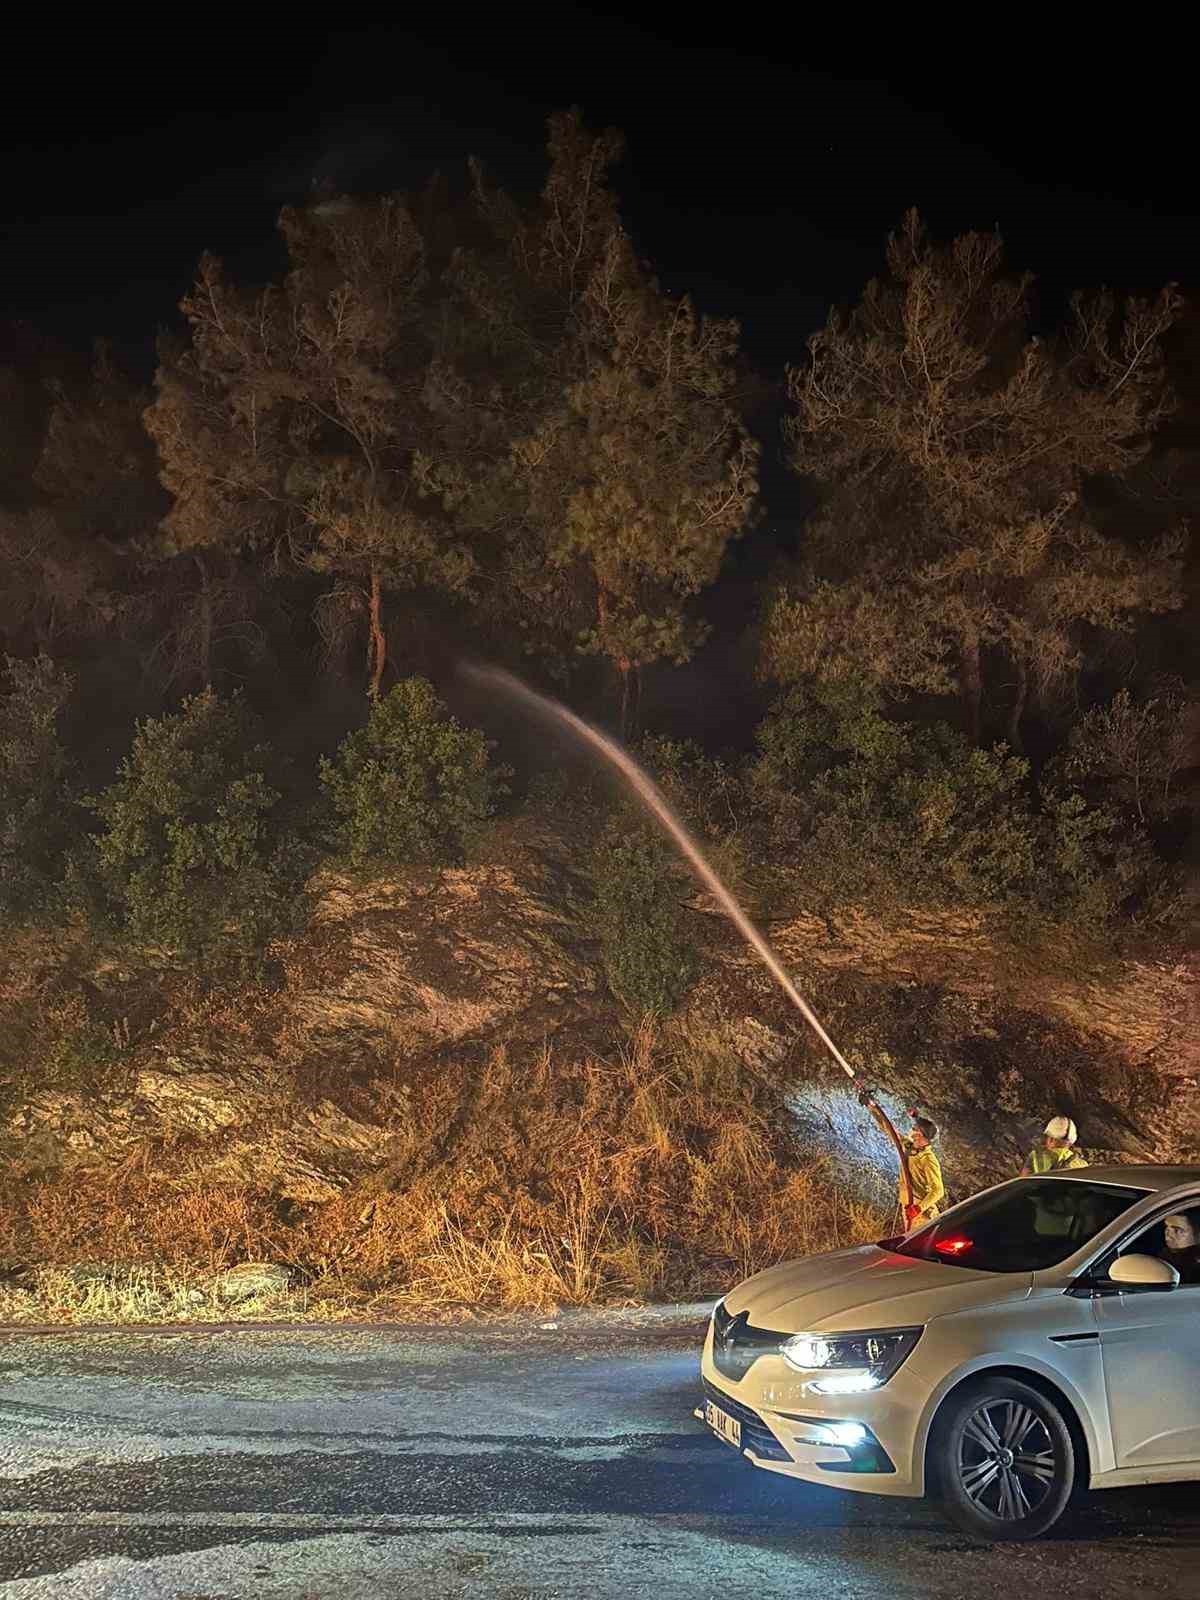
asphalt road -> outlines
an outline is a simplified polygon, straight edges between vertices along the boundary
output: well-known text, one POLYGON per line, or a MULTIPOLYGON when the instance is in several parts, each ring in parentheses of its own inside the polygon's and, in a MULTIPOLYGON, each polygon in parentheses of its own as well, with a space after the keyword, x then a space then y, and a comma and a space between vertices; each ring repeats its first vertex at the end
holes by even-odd
POLYGON ((1027 1596, 1200 1598, 1200 1489, 1193 1485, 1093 1496, 1048 1539, 1028 1546, 971 1548, 927 1506, 789 1484, 748 1466, 695 1424, 697 1323, 636 1315, 489 1331, 345 1330, 0 1337, 0 1595, 26 1600, 439 1600, 455 1596, 518 1600, 645 1595, 654 1600, 909 1597, 973 1600, 1027 1596))

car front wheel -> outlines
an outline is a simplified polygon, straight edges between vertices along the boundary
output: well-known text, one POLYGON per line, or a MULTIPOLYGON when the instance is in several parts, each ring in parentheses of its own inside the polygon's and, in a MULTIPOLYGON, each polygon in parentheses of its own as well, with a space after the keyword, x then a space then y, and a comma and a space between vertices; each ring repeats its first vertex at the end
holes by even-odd
POLYGON ((1059 1518, 1070 1499, 1076 1476, 1076 1455, 1070 1431, 1059 1409, 1038 1391, 1017 1381, 999 1377, 968 1384, 949 1398, 935 1424, 930 1463, 948 1515, 965 1532, 987 1541, 1032 1539, 1046 1532, 1059 1518))

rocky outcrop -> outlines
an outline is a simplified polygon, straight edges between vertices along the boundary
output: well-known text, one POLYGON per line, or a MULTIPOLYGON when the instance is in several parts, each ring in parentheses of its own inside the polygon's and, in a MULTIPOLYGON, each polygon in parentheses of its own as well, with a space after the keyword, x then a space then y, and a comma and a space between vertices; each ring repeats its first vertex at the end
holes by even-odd
POLYGON ((212 1287, 217 1300, 228 1303, 240 1303, 248 1300, 269 1298, 285 1293, 290 1286, 292 1274, 287 1267, 269 1262, 243 1262, 217 1275, 212 1287))
MULTIPOLYGON (((140 1159, 210 1183, 254 1185, 300 1205, 326 1202, 424 1136, 413 1124, 410 1088, 424 1076, 463 1077, 488 1052, 612 1036, 619 1020, 576 916, 582 892, 565 845, 514 829, 486 864, 368 884, 330 875, 318 885, 316 908, 305 935, 279 952, 280 982, 170 1009, 140 1031, 100 1083, 52 1087, 35 1083, 7 1107, 1 1156, 18 1176, 140 1159)), ((859 912, 829 920, 796 915, 770 929, 780 951, 840 1044, 900 1105, 919 1098, 939 1116, 964 1183, 1002 1171, 1050 1110, 1070 1109, 1093 1147, 1163 1159, 1200 1158, 1200 958, 1101 964, 1080 950, 1040 948, 1001 936, 976 918, 920 914, 883 920, 859 912)), ((796 1013, 721 918, 697 901, 693 923, 710 959, 687 1010, 753 1071, 795 1075, 798 1106, 830 1149, 865 1136, 862 1115, 843 1116, 844 1085, 796 1013)), ((134 1004, 101 973, 88 980, 118 1008, 134 1004)))
MULTIPOLYGON (((1100 1158, 1200 1162, 1200 955, 1182 951, 1168 960, 1102 960, 1082 946, 1003 936, 979 918, 921 913, 882 919, 852 912, 830 919, 794 917, 771 927, 773 941, 843 1051, 874 1087, 884 1089, 896 1111, 919 1102, 941 1122, 948 1161, 966 1190, 1012 1171, 1049 1114, 1062 1109, 1077 1117, 1083 1142, 1100 1158)), ((802 1080, 794 1104, 819 1141, 875 1170, 890 1160, 857 1109, 847 1110, 849 1084, 766 973, 752 958, 721 938, 722 955, 696 987, 689 1004, 698 1016, 723 1019, 730 1045, 750 1067, 790 1071, 802 1080)))
POLYGON ((415 875, 407 882, 360 884, 332 877, 325 880, 308 935, 290 952, 288 1003, 292 1022, 313 1049, 330 1039, 340 1048, 354 1038, 386 1045, 404 1060, 473 1039, 541 1038, 596 1011, 602 993, 594 966, 580 955, 578 932, 570 915, 571 879, 533 850, 524 850, 514 863, 415 875))
POLYGON ((508 862, 413 875, 405 881, 360 883, 330 874, 318 884, 314 914, 304 936, 280 951, 283 984, 224 998, 163 1021, 129 1051, 104 1085, 36 1088, 8 1109, 0 1154, 18 1175, 49 1175, 80 1165, 121 1162, 148 1145, 180 1175, 265 1188, 299 1204, 323 1202, 387 1159, 389 1149, 412 1134, 408 1085, 417 1075, 442 1070, 448 1055, 468 1060, 501 1045, 534 1045, 614 1012, 570 910, 578 891, 568 870, 533 842, 514 846, 508 862))
POLYGON ((58 1091, 32 1096, 8 1121, 10 1163, 30 1175, 49 1175, 66 1167, 118 1162, 149 1139, 173 1154, 179 1170, 219 1183, 240 1183, 264 1187, 299 1203, 332 1199, 348 1176, 380 1159, 392 1135, 389 1097, 385 1090, 376 1096, 376 1116, 368 1120, 354 1117, 325 1098, 313 1106, 296 1106, 279 1072, 246 1070, 245 1063, 189 1060, 167 1055, 133 1076, 130 1086, 97 1095, 58 1091))

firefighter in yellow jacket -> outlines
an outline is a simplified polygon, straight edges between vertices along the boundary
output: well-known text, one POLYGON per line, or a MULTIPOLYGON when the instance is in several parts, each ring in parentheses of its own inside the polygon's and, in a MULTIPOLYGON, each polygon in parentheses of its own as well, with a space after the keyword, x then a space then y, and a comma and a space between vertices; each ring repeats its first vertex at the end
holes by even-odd
POLYGON ((1024 1176, 1039 1176, 1060 1171, 1083 1168, 1089 1164, 1076 1148, 1078 1135, 1075 1122, 1065 1115, 1057 1115, 1047 1123, 1041 1138, 1031 1151, 1019 1175, 1024 1176))
POLYGON ((923 1225, 937 1215, 945 1195, 945 1190, 939 1159, 932 1145, 939 1135, 936 1123, 914 1110, 908 1112, 913 1124, 911 1133, 905 1139, 900 1136, 872 1090, 863 1087, 859 1093, 859 1102, 868 1109, 881 1130, 897 1148, 902 1160, 899 1201, 907 1230, 923 1225), (905 1170, 907 1172, 911 1203, 906 1198, 905 1170))
POLYGON ((932 1220, 938 1213, 945 1196, 945 1188, 939 1159, 933 1146, 939 1131, 935 1122, 911 1109, 909 1113, 913 1123, 912 1132, 904 1139, 913 1203, 906 1208, 905 1221, 909 1229, 917 1228, 932 1220))

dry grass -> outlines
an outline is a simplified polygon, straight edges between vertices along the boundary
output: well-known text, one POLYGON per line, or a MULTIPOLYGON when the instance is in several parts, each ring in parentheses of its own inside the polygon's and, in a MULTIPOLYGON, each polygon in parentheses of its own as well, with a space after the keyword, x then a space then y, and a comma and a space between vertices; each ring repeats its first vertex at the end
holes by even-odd
POLYGON ((205 1277, 237 1261, 269 1259, 292 1266, 302 1290, 269 1307, 271 1315, 344 1316, 382 1313, 439 1319, 463 1310, 548 1310, 564 1306, 632 1304, 706 1294, 777 1260, 881 1234, 888 1220, 848 1198, 829 1163, 799 1147, 778 1087, 737 1067, 718 1032, 645 1024, 609 1059, 592 1053, 561 1060, 546 1050, 521 1060, 497 1050, 477 1074, 441 1075, 415 1091, 411 1133, 399 1138, 386 1189, 351 1189, 330 1204, 284 1215, 272 1197, 247 1188, 205 1186, 202 1163, 169 1172, 161 1159, 19 1187, 0 1210, 0 1259, 39 1264, 20 1281, 46 1316, 75 1321, 155 1321, 231 1316, 205 1286, 205 1277), (121 1262, 122 1274, 80 1283, 58 1269, 88 1261, 121 1262))
POLYGON ((212 1282, 155 1265, 118 1266, 102 1275, 83 1275, 69 1268, 42 1266, 31 1271, 22 1285, 0 1286, 0 1321, 22 1323, 47 1321, 83 1325, 95 1324, 226 1321, 232 1317, 251 1319, 302 1316, 308 1294, 289 1294, 245 1300, 233 1306, 218 1297, 212 1282))

